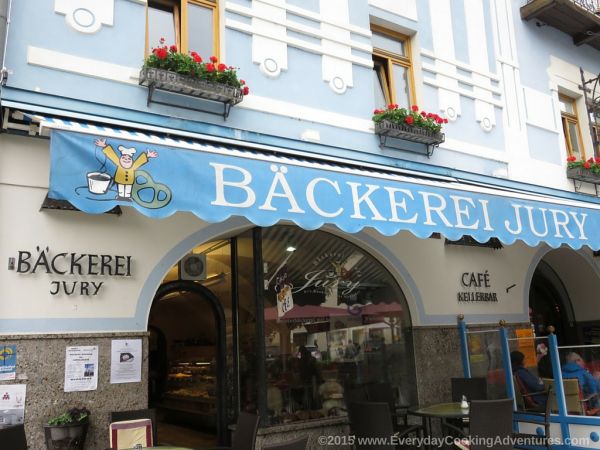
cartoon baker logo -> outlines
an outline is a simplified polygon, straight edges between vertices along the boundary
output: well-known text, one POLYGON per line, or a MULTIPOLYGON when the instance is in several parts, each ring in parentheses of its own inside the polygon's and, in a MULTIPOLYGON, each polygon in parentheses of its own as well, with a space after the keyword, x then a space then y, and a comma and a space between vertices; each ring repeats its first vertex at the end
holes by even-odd
POLYGON ((170 202, 172 195, 170 190, 166 185, 155 182, 149 173, 139 169, 152 159, 159 157, 158 152, 149 149, 145 152, 140 152, 136 158, 137 149, 133 147, 127 147, 123 145, 119 145, 116 150, 103 139, 95 139, 96 159, 103 164, 98 171, 87 173, 89 193, 95 194, 95 200, 115 200, 129 202, 133 201, 144 207, 152 209, 162 208, 170 202), (106 171, 107 159, 113 163, 116 167, 112 176, 106 171), (102 158, 98 155, 101 150, 102 158), (113 189, 116 184, 116 193, 113 189))

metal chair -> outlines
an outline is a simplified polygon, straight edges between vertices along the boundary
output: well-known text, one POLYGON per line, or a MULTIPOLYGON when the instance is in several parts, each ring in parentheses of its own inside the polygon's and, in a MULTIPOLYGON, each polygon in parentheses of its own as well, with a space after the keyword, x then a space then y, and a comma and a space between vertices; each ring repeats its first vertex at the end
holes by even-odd
POLYGON ((5 428, 0 428, 0 443, 2 447, 7 449, 14 450, 27 450, 27 445, 25 432, 23 423, 18 425, 12 426, 5 428))
POLYGON ((117 422, 141 419, 150 419, 152 422, 152 437, 155 446, 158 442, 157 435, 157 431, 156 410, 152 408, 147 409, 132 410, 120 411, 114 411, 110 413, 110 422, 117 422))
POLYGON ((542 393, 546 396, 546 405, 543 412, 537 412, 527 411, 527 415, 514 420, 518 423, 525 423, 537 425, 536 429, 540 426, 542 426, 544 430, 543 436, 537 433, 533 434, 517 432, 513 433, 514 442, 513 444, 515 449, 528 449, 532 447, 544 447, 549 450, 550 450, 550 424, 551 408, 550 393, 553 387, 549 386, 547 390, 542 393))
MULTIPOLYGON (((583 393, 579 383, 579 380, 575 378, 563 378, 563 390, 568 414, 587 415, 596 415, 600 409, 592 405, 593 402, 597 401, 598 394, 594 394, 586 396, 583 393)), ((558 407, 555 394, 554 379, 542 379, 545 386, 551 389, 552 393, 549 398, 552 412, 558 412, 558 407)))
POLYGON ((241 411, 238 416, 236 430, 233 436, 231 450, 255 450, 256 437, 260 419, 258 415, 241 411))
POLYGON ((392 416, 388 402, 351 402, 348 408, 351 429, 352 433, 355 437, 355 450, 389 450, 392 436, 397 440, 411 434, 420 435, 422 429, 421 426, 416 426, 401 432, 396 432, 392 420, 392 416), (369 442, 371 438, 376 438, 378 443, 369 442))
POLYGON ((224 446, 202 449, 205 450, 254 450, 256 443, 256 437, 260 419, 258 415, 241 411, 238 415, 237 422, 230 447, 222 447, 224 446))
MULTIPOLYGON (((468 401, 475 400, 483 400, 487 399, 487 380, 483 377, 463 378, 459 377, 451 378, 451 397, 453 402, 461 402, 463 395, 468 401)), ((449 419, 447 422, 457 427, 468 428, 469 424, 469 418, 463 419, 449 419)))
POLYGON ((274 444, 268 445, 262 447, 263 450, 306 450, 308 442, 308 436, 304 436, 293 440, 281 443, 274 444))
POLYGON ((394 427, 395 431, 400 433, 405 434, 422 429, 422 425, 408 425, 408 405, 404 405, 404 407, 398 408, 396 400, 396 396, 390 383, 384 382, 379 383, 370 383, 366 385, 366 389, 368 401, 373 402, 381 402, 388 403, 392 417, 394 427))
MULTIPOLYGON (((489 450, 489 443, 494 442, 494 450, 512 450, 513 422, 513 398, 508 399, 490 400, 472 400, 470 404, 469 417, 469 435, 478 439, 472 441, 468 438, 464 438, 455 440, 455 446, 462 450, 489 450)), ((458 428, 454 429, 460 433, 463 431, 458 428)))

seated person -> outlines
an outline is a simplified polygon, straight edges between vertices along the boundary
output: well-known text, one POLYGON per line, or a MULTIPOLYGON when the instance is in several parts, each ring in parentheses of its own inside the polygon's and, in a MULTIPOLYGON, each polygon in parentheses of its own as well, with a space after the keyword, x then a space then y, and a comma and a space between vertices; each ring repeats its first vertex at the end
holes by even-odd
POLYGON ((542 394, 545 390, 545 386, 541 380, 524 367, 524 363, 525 355, 519 351, 513 351, 510 355, 513 375, 515 376, 526 391, 521 394, 535 394, 539 391, 540 395, 533 395, 531 398, 539 407, 545 407, 547 399, 546 395, 542 394))
MULTIPOLYGON (((580 355, 574 352, 571 352, 566 355, 565 360, 566 361, 562 368, 562 378, 577 378, 581 389, 586 397, 598 394, 600 393, 600 385, 598 379, 593 376, 585 367, 585 363, 580 355)), ((599 403, 597 397, 590 406, 596 407, 599 403)))

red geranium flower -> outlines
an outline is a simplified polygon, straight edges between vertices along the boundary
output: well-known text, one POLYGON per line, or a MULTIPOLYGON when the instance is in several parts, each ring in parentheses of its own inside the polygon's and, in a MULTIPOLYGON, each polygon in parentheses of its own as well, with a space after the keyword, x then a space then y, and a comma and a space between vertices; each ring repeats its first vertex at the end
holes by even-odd
POLYGON ((568 162, 572 162, 576 161, 576 157, 572 155, 568 157, 567 160, 568 162))
POLYGON ((414 105, 411 107, 412 111, 417 112, 419 109, 420 108, 416 105, 414 105))
POLYGON ((210 59, 210 60, 212 63, 216 63, 218 60, 219 59, 215 56, 211 56, 210 59))
POLYGON ((426 117, 427 117, 427 113, 425 111, 421 111, 421 116, 426 117))
POLYGON ((405 120, 406 123, 410 125, 412 125, 414 122, 414 118, 411 116, 407 116, 405 120))
POLYGON ((164 48, 159 48, 158 50, 157 48, 155 53, 158 59, 162 60, 166 58, 167 58, 168 53, 166 49, 164 48))
POLYGON ((241 85, 245 85, 246 84, 245 80, 241 79, 239 80, 241 85))
POLYGON ((583 165, 584 168, 586 169, 590 169, 591 165, 589 161, 586 161, 583 165))
POLYGON ((225 64, 221 63, 217 66, 219 72, 224 72, 227 68, 227 66, 225 64))
POLYGON ((214 72, 215 68, 214 64, 213 63, 210 63, 206 64, 206 70, 209 72, 214 72))
POLYGON ((248 86, 244 86, 243 89, 243 93, 244 95, 248 95, 249 91, 249 87, 248 86))
POLYGON ((176 53, 177 51, 177 46, 175 45, 171 45, 169 48, 169 49, 172 53, 176 53))
POLYGON ((163 37, 161 37, 159 41, 160 44, 164 44, 165 42, 165 38, 163 37))

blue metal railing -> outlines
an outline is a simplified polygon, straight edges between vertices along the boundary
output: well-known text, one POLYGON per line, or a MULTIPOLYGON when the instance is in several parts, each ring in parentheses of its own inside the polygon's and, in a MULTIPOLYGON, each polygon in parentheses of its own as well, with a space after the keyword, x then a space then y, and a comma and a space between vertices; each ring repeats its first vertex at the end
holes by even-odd
MULTIPOLYGON (((512 372, 510 362, 511 345, 514 345, 514 341, 544 339, 547 343, 548 351, 552 364, 554 382, 554 394, 556 398, 558 411, 552 413, 550 418, 551 426, 551 432, 552 450, 578 450, 600 448, 600 416, 591 416, 568 414, 562 380, 560 349, 564 351, 568 347, 558 347, 556 336, 552 330, 548 336, 543 338, 519 338, 509 337, 509 330, 501 323, 500 327, 495 330, 499 335, 503 362, 503 368, 506 385, 506 395, 514 399, 516 386, 513 385, 512 372)), ((458 327, 460 338, 461 354, 463 361, 463 369, 469 366, 468 335, 481 331, 469 331, 462 317, 459 316, 458 327)), ((519 418, 526 419, 529 413, 517 411, 515 401, 515 427, 519 421, 519 418)), ((583 349, 597 347, 599 345, 583 345, 576 348, 583 349)), ((536 433, 543 433, 541 427, 536 433)), ((531 446, 531 450, 541 447, 531 446)), ((465 376, 470 376, 466 369, 465 376)), ((494 330, 486 330, 493 333, 494 330)))

